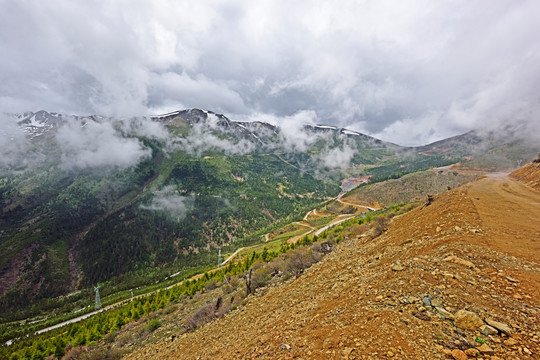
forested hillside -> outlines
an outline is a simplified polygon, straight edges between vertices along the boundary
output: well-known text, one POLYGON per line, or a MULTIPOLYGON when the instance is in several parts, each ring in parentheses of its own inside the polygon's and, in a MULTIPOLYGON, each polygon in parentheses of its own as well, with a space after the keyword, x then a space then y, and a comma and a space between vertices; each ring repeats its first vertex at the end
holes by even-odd
MULTIPOLYGON (((191 109, 152 118, 110 119, 99 117, 72 117, 44 112, 23 114, 13 119, 26 134, 13 136, 0 168, 0 311, 5 318, 15 318, 29 315, 33 312, 15 312, 37 303, 46 308, 49 300, 108 280, 118 289, 130 289, 181 270, 186 271, 216 262, 218 248, 229 249, 261 241, 265 233, 301 217, 316 205, 337 196, 343 178, 364 177, 373 182, 394 178, 416 171, 455 163, 474 156, 483 138, 470 134, 422 148, 405 148, 337 127, 314 125, 285 129, 270 124, 238 122, 208 111, 191 109)), ((71 299, 72 303, 83 296, 79 291, 71 299)), ((489 146, 496 147, 500 144, 492 141, 489 146)))

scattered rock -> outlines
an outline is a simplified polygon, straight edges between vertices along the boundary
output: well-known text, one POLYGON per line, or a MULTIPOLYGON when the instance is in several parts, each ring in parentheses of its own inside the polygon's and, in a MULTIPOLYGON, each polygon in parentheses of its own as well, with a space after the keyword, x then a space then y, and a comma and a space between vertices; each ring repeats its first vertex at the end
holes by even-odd
POLYGON ((494 354, 494 350, 491 347, 484 343, 476 348, 483 354, 488 355, 492 355, 494 354))
POLYGON ((474 348, 471 348, 464 350, 464 353, 468 356, 472 357, 476 357, 479 353, 480 352, 476 349, 474 348))
POLYGON ((504 344, 508 346, 513 346, 518 344, 519 342, 513 338, 509 337, 511 338, 508 338, 508 339, 504 341, 504 344))
POLYGON ((283 343, 281 346, 281 349, 284 350, 291 350, 291 346, 287 344, 283 343))
POLYGON ((458 349, 455 349, 451 351, 451 356, 456 360, 467 360, 468 358, 468 357, 463 351, 458 349))
POLYGON ((504 277, 510 282, 515 283, 519 283, 519 280, 513 278, 509 276, 504 277))
POLYGON ((446 355, 451 356, 452 351, 449 349, 445 349, 447 348, 443 349, 443 353, 446 355))
POLYGON ((511 336, 512 332, 512 330, 508 325, 494 320, 495 319, 489 318, 486 321, 487 324, 493 327, 499 331, 509 336, 511 336))
POLYGON ((444 261, 451 262, 458 264, 460 264, 466 266, 470 268, 475 268, 475 265, 471 262, 452 255, 453 256, 448 256, 448 257, 444 259, 444 261))
POLYGON ((498 333, 497 329, 494 328, 488 325, 482 325, 479 329, 480 332, 484 335, 495 335, 498 333))
POLYGON ((454 325, 462 329, 469 330, 475 330, 483 324, 482 320, 479 316, 472 312, 465 310, 459 310, 454 316, 454 325))
POLYGON ((405 269, 405 267, 401 264, 400 260, 397 260, 393 266, 392 265, 392 270, 395 271, 401 271, 405 269))
POLYGON ((432 320, 431 319, 431 318, 427 313, 423 312, 413 312, 412 315, 417 318, 421 320, 428 321, 432 320))
MULTIPOLYGON (((439 314, 443 316, 443 317, 447 319, 454 320, 455 318, 453 314, 440 307, 435 307, 435 308, 439 314)), ((495 329, 495 333, 497 333, 496 331, 495 329)))
POLYGON ((424 307, 431 307, 432 305, 432 296, 428 295, 424 295, 422 298, 422 302, 424 307))

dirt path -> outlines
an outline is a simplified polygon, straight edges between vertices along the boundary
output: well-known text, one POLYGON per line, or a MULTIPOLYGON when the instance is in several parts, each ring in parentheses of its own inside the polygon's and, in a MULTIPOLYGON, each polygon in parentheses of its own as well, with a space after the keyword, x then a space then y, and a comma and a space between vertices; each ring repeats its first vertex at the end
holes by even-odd
POLYGON ((342 198, 337 198, 336 200, 340 203, 344 205, 351 206, 353 207, 366 209, 370 211, 375 211, 379 209, 363 205, 347 202, 346 202, 340 199, 342 198))
POLYGON ((468 190, 468 194, 476 209, 482 223, 482 227, 488 229, 486 242, 489 246, 516 256, 526 258, 532 261, 537 261, 540 253, 540 192, 501 174, 493 174, 484 179, 473 183, 468 190))
POLYGON ((339 220, 332 222, 329 224, 321 228, 315 232, 315 235, 318 236, 328 229, 339 224, 348 220, 356 216, 354 215, 349 215, 351 216, 347 216, 339 220))

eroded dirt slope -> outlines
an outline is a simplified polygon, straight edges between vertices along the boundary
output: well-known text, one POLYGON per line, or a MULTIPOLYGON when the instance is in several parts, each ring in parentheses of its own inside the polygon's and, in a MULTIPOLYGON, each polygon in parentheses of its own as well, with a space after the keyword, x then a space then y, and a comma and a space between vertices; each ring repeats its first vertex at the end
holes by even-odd
POLYGON ((342 241, 338 249, 297 279, 266 290, 264 294, 250 297, 246 305, 192 333, 140 349, 127 357, 138 359, 240 359, 244 358, 273 359, 370 359, 392 358, 409 359, 465 358, 502 359, 538 359, 540 355, 540 192, 503 175, 493 175, 439 195, 432 204, 395 218, 385 233, 374 239, 367 236, 342 241))
POLYGON ((515 179, 528 185, 540 191, 540 157, 533 162, 513 172, 510 176, 515 179))

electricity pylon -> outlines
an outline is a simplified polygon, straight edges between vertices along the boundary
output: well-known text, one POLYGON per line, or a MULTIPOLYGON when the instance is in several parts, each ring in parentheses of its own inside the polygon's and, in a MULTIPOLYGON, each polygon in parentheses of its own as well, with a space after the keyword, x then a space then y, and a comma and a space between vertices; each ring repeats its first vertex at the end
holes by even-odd
POLYGON ((94 286, 95 298, 95 310, 99 310, 102 306, 100 299, 99 288, 100 288, 99 283, 95 288, 94 286))

